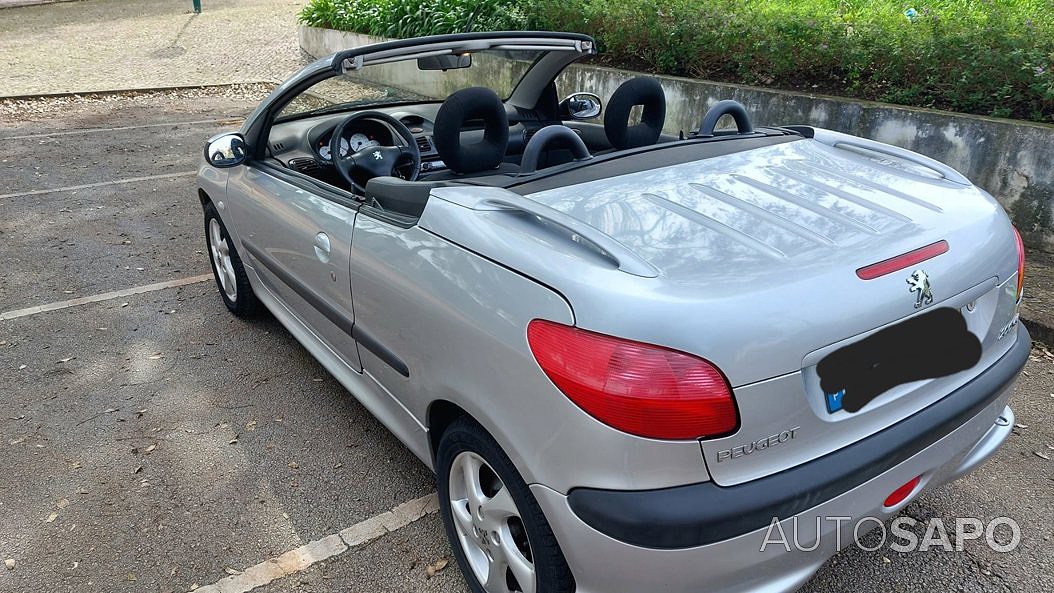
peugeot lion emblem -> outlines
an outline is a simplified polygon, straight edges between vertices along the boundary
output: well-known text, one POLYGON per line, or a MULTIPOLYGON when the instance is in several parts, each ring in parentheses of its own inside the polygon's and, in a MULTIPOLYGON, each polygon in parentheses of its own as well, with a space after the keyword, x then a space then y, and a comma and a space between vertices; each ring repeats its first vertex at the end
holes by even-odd
POLYGON ((375 160, 381 160, 383 157, 380 151, 375 151, 371 154, 375 160))
POLYGON ((931 285, 927 273, 921 269, 916 269, 911 274, 906 281, 909 285, 909 292, 916 293, 916 302, 914 306, 917 309, 930 304, 933 302, 933 296, 931 290, 931 285))

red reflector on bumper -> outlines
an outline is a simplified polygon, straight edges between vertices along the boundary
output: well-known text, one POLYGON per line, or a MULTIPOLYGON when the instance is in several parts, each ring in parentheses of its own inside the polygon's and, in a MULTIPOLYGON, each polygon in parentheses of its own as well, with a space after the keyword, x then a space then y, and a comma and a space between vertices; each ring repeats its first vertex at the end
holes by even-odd
POLYGON ((918 249, 860 268, 856 272, 857 276, 865 281, 876 278, 898 271, 940 255, 948 251, 949 247, 947 241, 942 240, 918 249))
POLYGON ((919 483, 921 476, 919 476, 900 487, 890 494, 884 502, 884 507, 895 507, 906 499, 915 489, 919 483))

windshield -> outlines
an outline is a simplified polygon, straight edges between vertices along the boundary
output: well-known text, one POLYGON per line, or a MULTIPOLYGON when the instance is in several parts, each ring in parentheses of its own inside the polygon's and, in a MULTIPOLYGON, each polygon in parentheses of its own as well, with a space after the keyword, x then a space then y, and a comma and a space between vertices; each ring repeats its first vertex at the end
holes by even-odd
POLYGON ((278 119, 287 119, 304 115, 355 107, 364 107, 398 103, 440 101, 460 89, 477 86, 488 87, 505 100, 510 96, 518 83, 538 59, 548 52, 544 50, 484 50, 461 56, 444 56, 444 58, 460 58, 460 68, 432 69, 440 65, 423 60, 414 59, 370 65, 323 80, 308 88, 286 105, 278 115, 278 119))

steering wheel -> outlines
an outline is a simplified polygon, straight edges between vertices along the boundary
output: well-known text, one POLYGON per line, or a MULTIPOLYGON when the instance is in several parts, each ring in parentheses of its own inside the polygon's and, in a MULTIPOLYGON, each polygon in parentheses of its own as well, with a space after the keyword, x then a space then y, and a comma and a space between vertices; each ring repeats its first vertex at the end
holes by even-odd
POLYGON ((409 158, 412 169, 406 180, 417 181, 421 167, 421 159, 420 150, 411 132, 403 123, 388 115, 377 111, 364 111, 351 114, 335 127, 330 142, 330 150, 332 162, 340 174, 357 193, 365 195, 365 183, 370 179, 381 176, 394 176, 398 167, 406 164, 409 158), (341 154, 341 141, 347 128, 353 123, 363 119, 369 119, 385 123, 395 130, 404 142, 406 146, 373 146, 345 156, 341 154), (356 178, 361 180, 365 178, 360 185, 356 178))

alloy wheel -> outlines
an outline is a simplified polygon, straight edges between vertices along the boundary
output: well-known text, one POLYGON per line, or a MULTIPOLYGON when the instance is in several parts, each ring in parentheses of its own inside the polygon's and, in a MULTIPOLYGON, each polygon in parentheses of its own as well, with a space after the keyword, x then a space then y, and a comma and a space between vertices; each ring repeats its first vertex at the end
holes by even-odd
POLYGON ((454 523, 459 541, 475 576, 488 593, 536 593, 537 583, 533 555, 520 512, 508 489, 487 462, 476 453, 465 451, 457 455, 450 467, 448 495, 454 523))
POLYGON ((224 236, 218 219, 212 218, 209 223, 209 246, 217 279, 224 293, 231 302, 235 302, 237 298, 237 280, 231 258, 229 242, 224 236))

